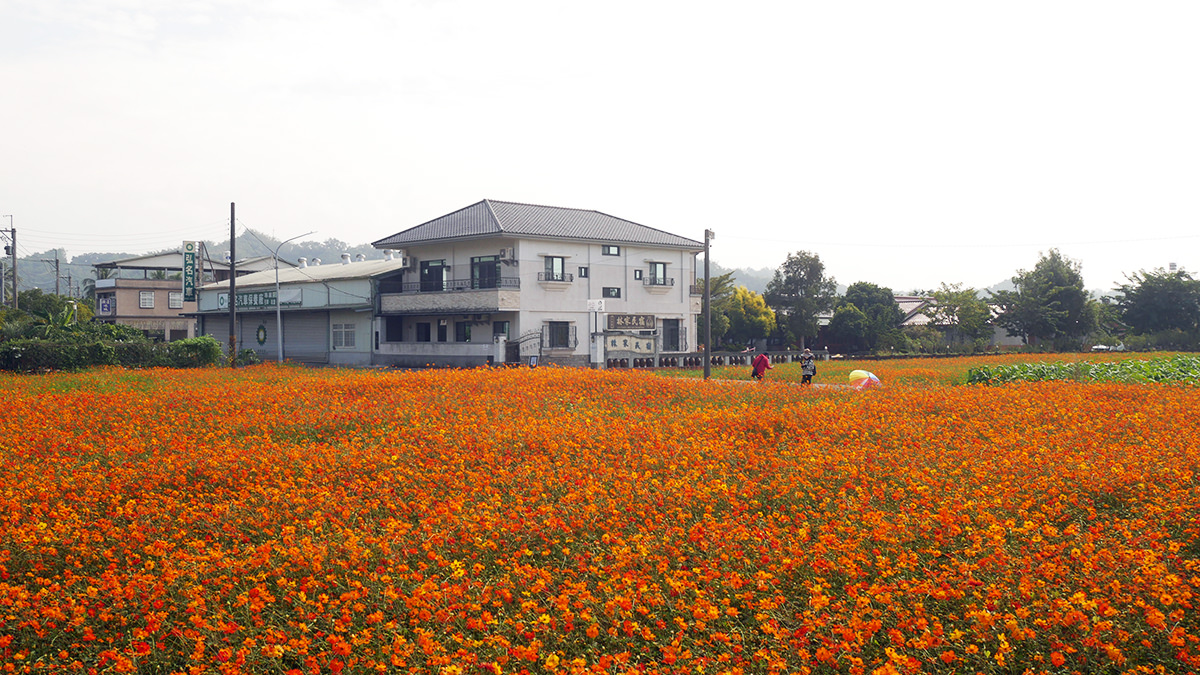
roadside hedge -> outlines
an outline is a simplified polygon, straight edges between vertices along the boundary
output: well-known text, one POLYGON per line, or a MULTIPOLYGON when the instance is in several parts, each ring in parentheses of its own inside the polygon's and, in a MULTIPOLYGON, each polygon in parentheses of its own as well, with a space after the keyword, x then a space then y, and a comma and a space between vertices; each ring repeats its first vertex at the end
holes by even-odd
POLYGON ((223 359, 222 345, 210 336, 202 336, 166 343, 140 342, 112 342, 100 341, 83 343, 30 339, 11 340, 0 343, 0 370, 19 372, 38 372, 56 370, 80 370, 95 366, 118 365, 129 368, 156 367, 195 368, 215 365, 223 359))

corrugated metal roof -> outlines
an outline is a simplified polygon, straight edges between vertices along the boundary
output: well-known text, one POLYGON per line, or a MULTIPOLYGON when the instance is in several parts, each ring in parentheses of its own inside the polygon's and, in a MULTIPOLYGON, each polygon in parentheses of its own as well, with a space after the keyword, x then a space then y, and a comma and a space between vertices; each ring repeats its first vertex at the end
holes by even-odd
MULTIPOLYGON (((390 260, 369 260, 344 264, 339 262, 305 267, 281 267, 278 272, 280 284, 342 280, 371 277, 401 269, 405 263, 401 258, 390 260)), ((271 269, 237 277, 237 288, 246 288, 260 286, 275 286, 275 269, 271 269)), ((227 280, 204 285, 203 290, 228 288, 229 284, 227 280)))
POLYGON ((703 243, 596 211, 488 200, 482 201, 372 243, 376 248, 401 248, 412 245, 469 237, 473 238, 502 235, 580 240, 619 244, 641 244, 693 250, 703 249, 703 243))

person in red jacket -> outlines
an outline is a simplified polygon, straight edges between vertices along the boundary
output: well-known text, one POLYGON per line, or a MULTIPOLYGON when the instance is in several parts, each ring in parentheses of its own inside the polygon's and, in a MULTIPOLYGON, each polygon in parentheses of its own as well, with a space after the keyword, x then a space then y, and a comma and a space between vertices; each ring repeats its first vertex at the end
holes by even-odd
POLYGON ((755 379, 761 382, 766 371, 773 369, 768 354, 764 351, 755 357, 752 362, 752 371, 751 376, 755 379))

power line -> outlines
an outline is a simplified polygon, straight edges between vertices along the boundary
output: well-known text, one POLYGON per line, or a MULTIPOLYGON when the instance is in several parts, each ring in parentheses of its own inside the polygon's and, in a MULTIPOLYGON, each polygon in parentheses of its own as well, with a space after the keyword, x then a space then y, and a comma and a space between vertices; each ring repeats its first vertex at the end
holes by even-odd
MULTIPOLYGON (((1200 238, 1200 235, 1180 235, 1176 236, 1059 242, 1041 242, 1037 243, 1021 242, 953 243, 921 241, 900 243, 871 241, 837 242, 805 240, 802 245, 813 247, 900 248, 998 248, 1050 247, 1123 244, 1162 241, 1173 241, 1200 238)), ((772 243, 802 243, 790 238, 765 238, 730 235, 724 238, 745 241, 752 241, 772 243)))

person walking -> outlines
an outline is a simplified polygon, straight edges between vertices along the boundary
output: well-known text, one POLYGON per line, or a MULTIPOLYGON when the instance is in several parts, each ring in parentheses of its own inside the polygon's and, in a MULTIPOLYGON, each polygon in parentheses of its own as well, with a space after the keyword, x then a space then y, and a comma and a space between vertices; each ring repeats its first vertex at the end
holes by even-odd
POLYGON ((774 368, 770 362, 769 356, 767 352, 763 351, 752 360, 752 370, 751 377, 761 382, 766 371, 774 368))
POLYGON ((802 385, 811 385, 812 379, 816 372, 815 357, 809 348, 805 348, 802 353, 800 358, 802 377, 802 385))

